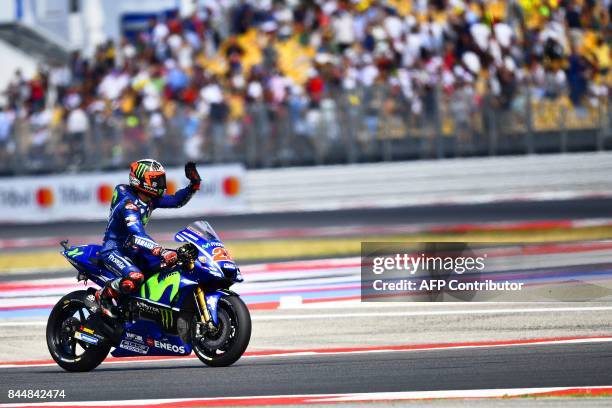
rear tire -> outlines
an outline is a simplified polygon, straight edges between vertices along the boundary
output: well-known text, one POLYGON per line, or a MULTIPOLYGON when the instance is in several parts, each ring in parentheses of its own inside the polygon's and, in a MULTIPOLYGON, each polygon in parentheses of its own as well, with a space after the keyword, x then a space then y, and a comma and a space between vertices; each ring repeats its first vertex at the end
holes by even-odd
POLYGON ((65 296, 54 306, 49 317, 46 330, 46 338, 49 351, 54 361, 66 371, 75 372, 84 372, 94 370, 106 357, 111 349, 110 345, 91 345, 74 339, 66 326, 72 327, 84 323, 86 317, 85 313, 89 313, 85 303, 88 291, 75 291, 65 296), (77 344, 83 352, 78 352, 77 344))
MULTIPOLYGON (((194 352, 201 361, 208 366, 217 367, 226 367, 236 362, 242 355, 245 351, 249 343, 251 334, 251 319, 249 311, 245 304, 237 295, 220 297, 218 305, 219 327, 219 331, 226 334, 227 339, 211 339, 205 334, 203 339, 200 341, 192 336, 193 346, 194 352), (215 344, 215 347, 207 348, 205 345, 215 344), (217 347, 216 344, 221 341, 224 343, 217 347)), ((194 327, 194 321, 191 326, 194 327)))

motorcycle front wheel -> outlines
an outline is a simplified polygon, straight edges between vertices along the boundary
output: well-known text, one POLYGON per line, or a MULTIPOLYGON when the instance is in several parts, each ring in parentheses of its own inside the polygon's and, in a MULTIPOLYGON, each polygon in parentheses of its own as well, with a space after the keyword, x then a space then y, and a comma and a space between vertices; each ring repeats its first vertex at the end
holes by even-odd
POLYGON ((201 330, 201 325, 198 321, 198 315, 194 316, 191 324, 193 349, 198 358, 206 365, 216 367, 223 367, 231 365, 239 359, 245 351, 249 343, 251 334, 251 318, 248 309, 240 297, 232 295, 221 297, 218 304, 218 324, 215 330, 211 331, 206 329, 201 330))

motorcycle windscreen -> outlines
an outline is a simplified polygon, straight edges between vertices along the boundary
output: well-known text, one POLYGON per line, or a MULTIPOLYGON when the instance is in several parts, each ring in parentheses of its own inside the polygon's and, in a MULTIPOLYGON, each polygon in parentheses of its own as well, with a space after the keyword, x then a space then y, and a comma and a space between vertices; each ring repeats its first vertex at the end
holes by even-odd
POLYGON ((231 258, 224 246, 218 235, 209 223, 205 221, 198 221, 189 225, 183 230, 179 232, 175 235, 175 240, 181 242, 190 242, 197 246, 200 253, 200 261, 217 267, 227 275, 229 274, 231 278, 238 281, 242 280, 238 269, 235 263, 231 258))
POLYGON ((202 253, 202 249, 212 245, 204 245, 213 242, 218 242, 220 247, 223 245, 218 235, 207 221, 198 221, 188 225, 185 229, 178 232, 175 236, 175 240, 179 242, 191 242, 197 246, 203 248, 198 248, 202 253))

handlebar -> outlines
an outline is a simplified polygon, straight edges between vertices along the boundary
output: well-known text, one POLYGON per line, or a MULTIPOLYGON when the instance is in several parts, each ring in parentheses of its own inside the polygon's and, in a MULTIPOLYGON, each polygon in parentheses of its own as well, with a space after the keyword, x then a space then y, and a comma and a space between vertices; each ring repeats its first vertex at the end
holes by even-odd
POLYGON ((177 254, 178 258, 178 262, 181 264, 189 264, 195 261, 198 257, 199 252, 196 246, 192 243, 185 243, 185 244, 176 249, 177 254))

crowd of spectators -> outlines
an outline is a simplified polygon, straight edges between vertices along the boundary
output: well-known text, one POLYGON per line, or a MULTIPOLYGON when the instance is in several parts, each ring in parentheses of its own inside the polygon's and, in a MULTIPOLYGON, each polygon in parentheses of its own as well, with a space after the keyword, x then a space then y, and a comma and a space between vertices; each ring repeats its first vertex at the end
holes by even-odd
POLYGON ((7 103, 0 111, 0 153, 22 148, 30 161, 51 156, 78 166, 95 157, 106 157, 110 164, 138 156, 183 156, 197 160, 222 160, 250 141, 265 153, 302 140, 316 149, 322 124, 327 124, 325 138, 343 138, 342 122, 335 113, 343 106, 360 108, 354 128, 360 142, 373 140, 380 129, 380 112, 398 111, 401 120, 420 119, 422 124, 438 113, 443 99, 457 132, 470 132, 473 115, 486 105, 502 111, 512 109, 528 94, 530 100, 566 100, 570 108, 579 111, 609 99, 611 82, 611 0, 257 0, 202 0, 191 16, 168 13, 151 20, 146 30, 100 45, 89 59, 75 51, 68 64, 43 67, 33 78, 26 78, 17 70, 5 92, 7 103), (11 134, 28 134, 28 143, 11 141, 11 134), (18 133, 18 121, 27 132, 18 133))

